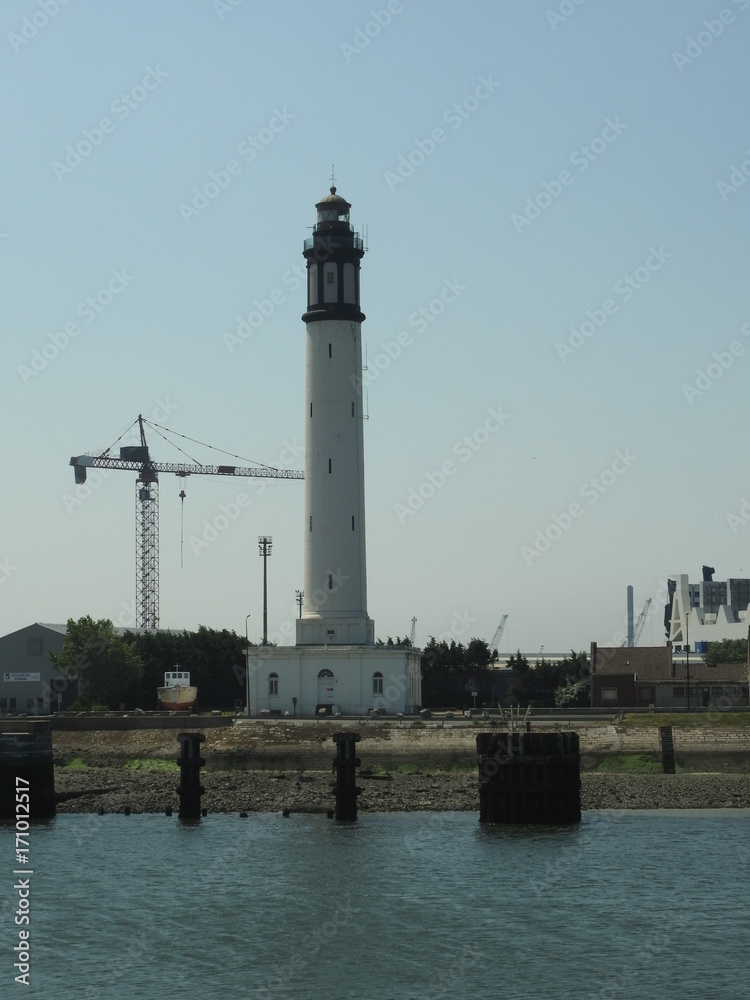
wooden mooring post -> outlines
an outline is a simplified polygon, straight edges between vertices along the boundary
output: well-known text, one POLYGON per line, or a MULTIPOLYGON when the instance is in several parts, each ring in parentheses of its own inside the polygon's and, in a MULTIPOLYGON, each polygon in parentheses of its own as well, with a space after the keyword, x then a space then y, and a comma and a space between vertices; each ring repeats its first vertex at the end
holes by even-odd
POLYGON ((56 805, 51 732, 49 722, 37 723, 23 719, 17 730, 0 734, 0 818, 26 821, 48 819, 56 814, 56 805))
POLYGON ((581 821, 579 736, 574 732, 512 732, 480 733, 476 738, 479 770, 480 822, 491 824, 568 824, 581 821))
POLYGON ((360 759, 356 757, 356 743, 360 741, 360 734, 353 732, 339 732, 332 735, 333 740, 336 744, 337 754, 333 761, 333 769, 336 775, 335 787, 333 793, 336 799, 334 817, 338 820, 353 821, 357 819, 357 798, 361 790, 356 784, 356 769, 360 764, 360 759))
POLYGON ((201 795, 206 791, 200 783, 200 769, 205 763, 205 759, 200 756, 200 745, 205 739, 205 734, 194 732, 185 732, 177 734, 180 742, 180 754, 178 758, 181 774, 180 784, 177 790, 180 798, 179 819, 198 819, 202 816, 201 805, 201 795))

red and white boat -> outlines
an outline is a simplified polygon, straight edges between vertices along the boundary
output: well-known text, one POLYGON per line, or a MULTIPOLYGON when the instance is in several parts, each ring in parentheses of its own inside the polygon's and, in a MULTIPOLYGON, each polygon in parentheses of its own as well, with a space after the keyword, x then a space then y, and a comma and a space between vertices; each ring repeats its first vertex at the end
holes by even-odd
POLYGON ((164 674, 164 686, 157 688, 158 703, 160 709, 171 711, 187 711, 193 708, 197 699, 197 687, 190 684, 190 673, 177 669, 164 674))

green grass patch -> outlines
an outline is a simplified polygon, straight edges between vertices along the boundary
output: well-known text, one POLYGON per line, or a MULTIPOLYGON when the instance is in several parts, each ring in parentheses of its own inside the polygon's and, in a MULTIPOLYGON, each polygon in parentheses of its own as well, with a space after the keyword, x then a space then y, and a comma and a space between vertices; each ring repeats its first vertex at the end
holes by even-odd
POLYGON ((727 726, 733 727, 737 726, 742 727, 750 726, 750 712, 722 712, 717 710, 697 713, 678 712, 668 713, 641 713, 626 714, 618 724, 644 728, 656 726, 688 727, 693 728, 709 728, 727 726))
POLYGON ((63 765, 65 769, 76 770, 81 770, 86 769, 90 766, 86 762, 83 757, 75 757, 70 760, 67 764, 63 765))
POLYGON ((647 754, 613 754, 601 759, 595 768, 596 773, 627 773, 636 774, 663 773, 662 762, 647 754))
POLYGON ((180 769, 178 763, 175 761, 146 758, 148 759, 130 759, 123 765, 125 770, 172 772, 176 772, 180 769))
POLYGON ((477 773, 477 764, 472 761, 468 760, 465 762, 454 762, 446 766, 445 764, 437 761, 434 762, 434 766, 432 770, 437 773, 460 774, 477 773))
POLYGON ((402 763, 398 763, 395 769, 396 773, 403 774, 412 774, 417 773, 421 770, 418 765, 411 763, 406 762, 402 763))

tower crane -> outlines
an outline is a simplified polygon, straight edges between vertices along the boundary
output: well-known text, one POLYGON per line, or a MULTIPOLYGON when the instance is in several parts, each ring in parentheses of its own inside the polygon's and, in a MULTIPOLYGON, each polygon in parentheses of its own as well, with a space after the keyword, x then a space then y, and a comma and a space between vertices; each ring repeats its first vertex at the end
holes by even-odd
POLYGON ((417 619, 415 615, 411 620, 410 640, 411 646, 415 646, 416 634, 416 627, 417 619))
POLYGON ((155 462, 151 459, 143 425, 149 423, 139 414, 137 421, 140 438, 140 445, 120 447, 119 459, 109 454, 111 447, 99 455, 86 454, 71 457, 70 464, 74 467, 75 483, 80 485, 86 482, 87 469, 115 469, 136 472, 136 601, 137 626, 143 629, 157 629, 159 624, 158 473, 171 473, 183 479, 191 475, 208 475, 289 479, 301 480, 305 478, 302 471, 286 470, 260 465, 253 467, 155 462))
POLYGON ((508 614, 504 614, 498 627, 497 628, 490 644, 490 653, 496 652, 498 649, 498 645, 504 629, 508 616, 508 614))

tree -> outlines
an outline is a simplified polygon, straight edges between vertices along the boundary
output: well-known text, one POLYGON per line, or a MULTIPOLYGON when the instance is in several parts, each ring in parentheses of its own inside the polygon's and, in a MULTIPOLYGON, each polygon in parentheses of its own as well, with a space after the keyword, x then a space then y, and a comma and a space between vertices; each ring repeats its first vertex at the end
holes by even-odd
POLYGON ((590 703, 590 679, 583 679, 569 682, 555 691, 555 706, 559 708, 572 707, 588 707, 590 703))
POLYGON ((165 672, 180 669, 190 673, 191 681, 198 689, 198 703, 202 708, 233 709, 236 701, 245 701, 245 661, 244 650, 247 644, 244 638, 229 630, 214 630, 201 625, 197 631, 132 633, 127 635, 127 640, 143 661, 144 670, 137 694, 137 702, 140 707, 148 709, 156 706, 157 687, 162 686, 165 672))
MULTIPOLYGON (((581 681, 587 681, 589 674, 588 659, 585 653, 572 651, 570 656, 554 662, 543 657, 531 668, 529 661, 518 652, 508 660, 508 665, 513 671, 513 678, 508 692, 522 703, 534 702, 541 707, 551 707, 558 704, 558 694, 581 681)), ((575 698, 582 699, 584 688, 576 688, 575 698)), ((577 704, 586 704, 581 699, 577 704)), ((569 691, 566 696, 571 696, 569 691)))
POLYGON ((472 638, 465 650, 465 665, 470 668, 478 668, 481 670, 488 668, 492 661, 492 655, 488 644, 484 639, 472 638))
POLYGON ((425 707, 473 707, 473 693, 475 689, 480 702, 495 700, 495 672, 490 669, 490 652, 487 644, 484 640, 473 638, 466 647, 452 639, 448 641, 431 636, 422 652, 421 668, 422 672, 422 702, 425 707))
POLYGON ((508 687, 508 693, 519 701, 527 696, 527 690, 529 686, 529 682, 530 666, 527 658, 522 655, 518 649, 517 653, 510 656, 506 665, 513 671, 513 678, 508 687))
POLYGON ((131 700, 143 670, 143 664, 137 653, 122 636, 117 634, 111 621, 107 619, 95 621, 88 615, 77 620, 69 619, 61 653, 50 653, 53 666, 68 679, 79 678, 79 702, 88 707, 100 705, 115 709, 131 700))
POLYGON ((708 643, 707 650, 703 657, 706 664, 714 666, 720 663, 747 662, 747 639, 741 639, 728 639, 708 643))

